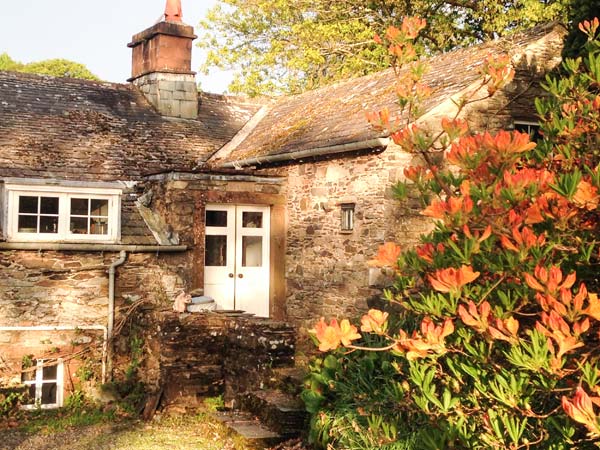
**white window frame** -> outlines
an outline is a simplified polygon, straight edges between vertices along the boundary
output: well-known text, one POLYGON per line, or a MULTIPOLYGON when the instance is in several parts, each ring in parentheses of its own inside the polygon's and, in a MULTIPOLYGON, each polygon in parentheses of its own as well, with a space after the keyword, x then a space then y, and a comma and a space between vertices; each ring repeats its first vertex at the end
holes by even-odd
POLYGON ((80 187, 4 184, 5 221, 6 239, 11 242, 76 242, 99 243, 114 243, 120 241, 120 233, 121 189, 109 188, 90 188, 80 187), (24 233, 18 231, 19 205, 20 196, 39 196, 58 197, 59 201, 58 228, 57 233, 24 233), (80 198, 108 200, 108 229, 107 234, 76 234, 70 232, 71 198, 80 198))
POLYGON ((35 393, 35 397, 32 404, 22 405, 22 409, 53 409, 61 407, 63 403, 64 375, 64 367, 62 359, 58 359, 55 363, 49 364, 49 366, 56 365, 57 369, 56 380, 44 380, 43 376, 44 360, 42 359, 36 359, 35 380, 23 381, 23 385, 28 386, 35 385, 36 389, 35 393), (56 403, 48 404, 41 404, 42 394, 42 387, 45 381, 47 383, 49 382, 56 383, 56 403))
POLYGON ((516 130, 517 126, 527 127, 528 129, 528 134, 533 137, 532 132, 533 131, 538 131, 542 128, 541 127, 539 122, 522 120, 515 120, 513 123, 513 130, 516 130))
POLYGON ((340 204, 341 220, 340 230, 345 233, 350 233, 354 231, 355 227, 355 218, 356 204, 353 202, 345 202, 340 204))

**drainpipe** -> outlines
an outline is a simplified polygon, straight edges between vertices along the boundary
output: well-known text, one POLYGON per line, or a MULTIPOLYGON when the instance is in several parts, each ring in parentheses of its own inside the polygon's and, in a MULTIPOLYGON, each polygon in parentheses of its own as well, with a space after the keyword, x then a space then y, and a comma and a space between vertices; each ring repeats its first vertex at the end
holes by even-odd
POLYGON ((108 344, 107 357, 107 371, 109 380, 112 380, 112 344, 114 323, 115 301, 115 282, 116 268, 122 265, 126 260, 127 254, 125 251, 121 251, 118 259, 113 262, 109 268, 109 281, 108 304, 108 313, 107 340, 108 344))

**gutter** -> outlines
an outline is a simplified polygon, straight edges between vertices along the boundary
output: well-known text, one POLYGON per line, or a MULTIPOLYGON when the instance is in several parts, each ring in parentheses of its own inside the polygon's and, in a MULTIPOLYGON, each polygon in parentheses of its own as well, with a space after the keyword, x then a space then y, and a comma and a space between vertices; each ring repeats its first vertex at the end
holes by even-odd
POLYGON ((115 282, 116 268, 124 264, 126 260, 127 254, 125 251, 121 251, 118 259, 111 264, 108 271, 109 277, 108 307, 108 315, 107 336, 108 340, 107 359, 107 371, 110 378, 112 378, 112 343, 114 323, 115 299, 115 282))
POLYGON ((87 244, 65 243, 48 243, 42 242, 38 243, 32 242, 0 242, 0 251, 5 250, 20 250, 51 251, 71 251, 92 252, 96 251, 101 252, 119 252, 124 251, 130 253, 163 253, 182 252, 188 250, 187 245, 130 245, 108 244, 87 244))
POLYGON ((376 139, 333 146, 316 148, 294 152, 273 155, 269 155, 249 158, 237 161, 228 162, 218 166, 221 168, 232 168, 239 169, 245 166, 255 165, 259 165, 276 162, 280 162, 312 157, 343 153, 353 151, 370 149, 382 147, 387 147, 390 142, 390 138, 376 138, 376 139))
POLYGON ((108 340, 107 327, 100 325, 69 325, 67 326, 0 326, 0 331, 54 331, 89 330, 96 330, 103 331, 102 362, 102 371, 101 376, 103 385, 107 380, 108 340))

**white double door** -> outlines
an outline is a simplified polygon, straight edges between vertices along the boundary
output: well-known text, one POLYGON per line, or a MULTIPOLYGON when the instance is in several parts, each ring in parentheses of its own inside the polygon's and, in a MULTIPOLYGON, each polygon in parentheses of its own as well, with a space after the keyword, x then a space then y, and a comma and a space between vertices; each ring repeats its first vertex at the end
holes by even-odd
POLYGON ((269 317, 269 266, 270 207, 261 206, 211 204, 206 206, 204 289, 205 295, 215 298, 219 310, 241 310, 262 317, 269 317))

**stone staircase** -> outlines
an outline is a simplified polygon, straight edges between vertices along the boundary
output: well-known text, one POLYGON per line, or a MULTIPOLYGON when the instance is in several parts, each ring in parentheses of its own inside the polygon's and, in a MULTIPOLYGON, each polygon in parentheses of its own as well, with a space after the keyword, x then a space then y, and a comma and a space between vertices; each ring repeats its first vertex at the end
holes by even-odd
POLYGON ((168 404, 199 405, 203 398, 221 394, 224 398, 227 409, 214 414, 215 418, 243 437, 249 449, 264 449, 300 435, 305 430, 306 416, 303 402, 299 399, 304 373, 295 367, 295 330, 286 323, 246 315, 209 312, 190 314, 163 313, 160 317, 155 349, 160 356, 161 385, 165 394, 162 400, 168 404))

